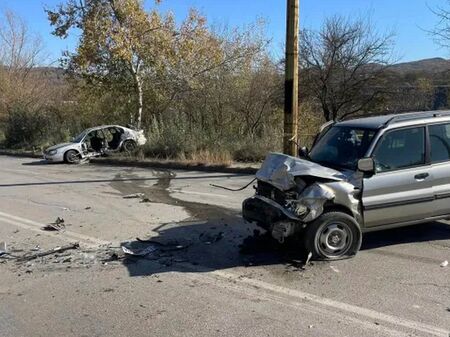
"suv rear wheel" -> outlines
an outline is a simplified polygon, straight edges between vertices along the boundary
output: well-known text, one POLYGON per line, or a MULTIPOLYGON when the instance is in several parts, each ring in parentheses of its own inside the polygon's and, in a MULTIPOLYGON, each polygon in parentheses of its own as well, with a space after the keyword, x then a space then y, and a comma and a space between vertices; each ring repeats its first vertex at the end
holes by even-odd
POLYGON ((305 233, 305 248, 312 253, 313 258, 320 260, 334 260, 348 258, 354 256, 360 249, 362 238, 361 231, 358 224, 353 217, 341 212, 331 212, 323 214, 308 226, 305 233))

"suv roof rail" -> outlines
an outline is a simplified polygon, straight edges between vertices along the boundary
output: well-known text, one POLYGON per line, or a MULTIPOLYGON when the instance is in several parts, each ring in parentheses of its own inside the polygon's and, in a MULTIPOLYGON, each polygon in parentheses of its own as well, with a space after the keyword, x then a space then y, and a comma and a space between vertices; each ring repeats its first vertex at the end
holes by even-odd
POLYGON ((444 110, 440 111, 428 111, 418 112, 406 113, 392 116, 392 117, 387 120, 384 124, 386 126, 392 123, 399 122, 408 121, 417 119, 428 118, 432 118, 446 116, 450 116, 450 110, 444 110))

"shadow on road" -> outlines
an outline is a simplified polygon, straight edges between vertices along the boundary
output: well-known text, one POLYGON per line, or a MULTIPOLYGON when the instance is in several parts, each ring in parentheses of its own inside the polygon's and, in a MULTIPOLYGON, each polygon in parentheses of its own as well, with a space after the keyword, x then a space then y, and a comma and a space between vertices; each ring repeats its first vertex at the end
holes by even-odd
POLYGON ((23 166, 35 166, 52 165, 57 165, 66 164, 62 162, 53 162, 47 161, 42 159, 42 160, 35 161, 22 163, 23 166))
MULTIPOLYGON (((150 187, 141 184, 142 180, 129 175, 128 183, 115 179, 110 185, 122 194, 143 193, 151 200, 156 200, 160 203, 182 207, 192 216, 184 222, 164 224, 153 230, 157 232, 159 236, 150 238, 153 242, 144 243, 139 240, 122 244, 139 249, 154 245, 158 251, 145 257, 126 256, 123 262, 127 268, 130 276, 142 276, 175 271, 181 272, 192 271, 202 272, 226 269, 236 267, 281 265, 289 269, 301 270, 304 264, 306 253, 298 240, 287 245, 281 246, 265 234, 259 234, 259 230, 254 225, 245 223, 238 212, 220 206, 181 200, 173 198, 167 190, 170 185, 170 181, 175 178, 172 173, 166 171, 157 173, 158 182, 150 187), (186 265, 180 262, 187 262, 196 270, 186 269, 186 265)), ((419 225, 367 234, 364 236, 362 250, 369 250, 387 246, 426 241, 450 240, 450 225, 439 222, 434 222, 427 224, 419 225)))
POLYGON ((420 242, 440 241, 445 240, 450 240, 450 225, 443 222, 437 222, 433 222, 417 225, 404 227, 376 232, 368 233, 364 235, 361 250, 368 250, 387 246, 411 243, 420 242))

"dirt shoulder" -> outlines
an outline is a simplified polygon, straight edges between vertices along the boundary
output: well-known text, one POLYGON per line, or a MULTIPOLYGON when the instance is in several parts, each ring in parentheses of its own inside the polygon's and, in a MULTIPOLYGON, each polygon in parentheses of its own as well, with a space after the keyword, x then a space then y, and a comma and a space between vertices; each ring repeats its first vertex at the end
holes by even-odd
MULTIPOLYGON (((147 168, 174 169, 213 172, 217 172, 243 174, 254 174, 260 168, 260 163, 233 163, 229 165, 210 164, 195 162, 187 162, 171 160, 151 159, 138 159, 131 156, 114 156, 90 159, 92 164, 101 165, 126 166, 132 167, 147 168)), ((0 155, 5 155, 19 157, 38 158, 42 158, 42 154, 37 152, 21 150, 0 149, 0 155)))

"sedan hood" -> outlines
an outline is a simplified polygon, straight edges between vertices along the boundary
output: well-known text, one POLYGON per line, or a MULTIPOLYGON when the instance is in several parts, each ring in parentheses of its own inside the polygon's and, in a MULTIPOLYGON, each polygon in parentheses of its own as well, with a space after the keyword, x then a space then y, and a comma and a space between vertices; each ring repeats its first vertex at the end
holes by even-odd
POLYGON ((46 152, 54 150, 57 150, 64 147, 74 145, 73 143, 61 143, 56 145, 55 145, 46 149, 46 152))
POLYGON ((281 190, 288 190, 293 188, 296 186, 295 177, 300 176, 308 176, 335 181, 339 181, 346 180, 346 176, 337 170, 331 169, 312 162, 283 154, 277 153, 270 153, 267 156, 261 167, 256 174, 257 179, 271 184, 281 190))

